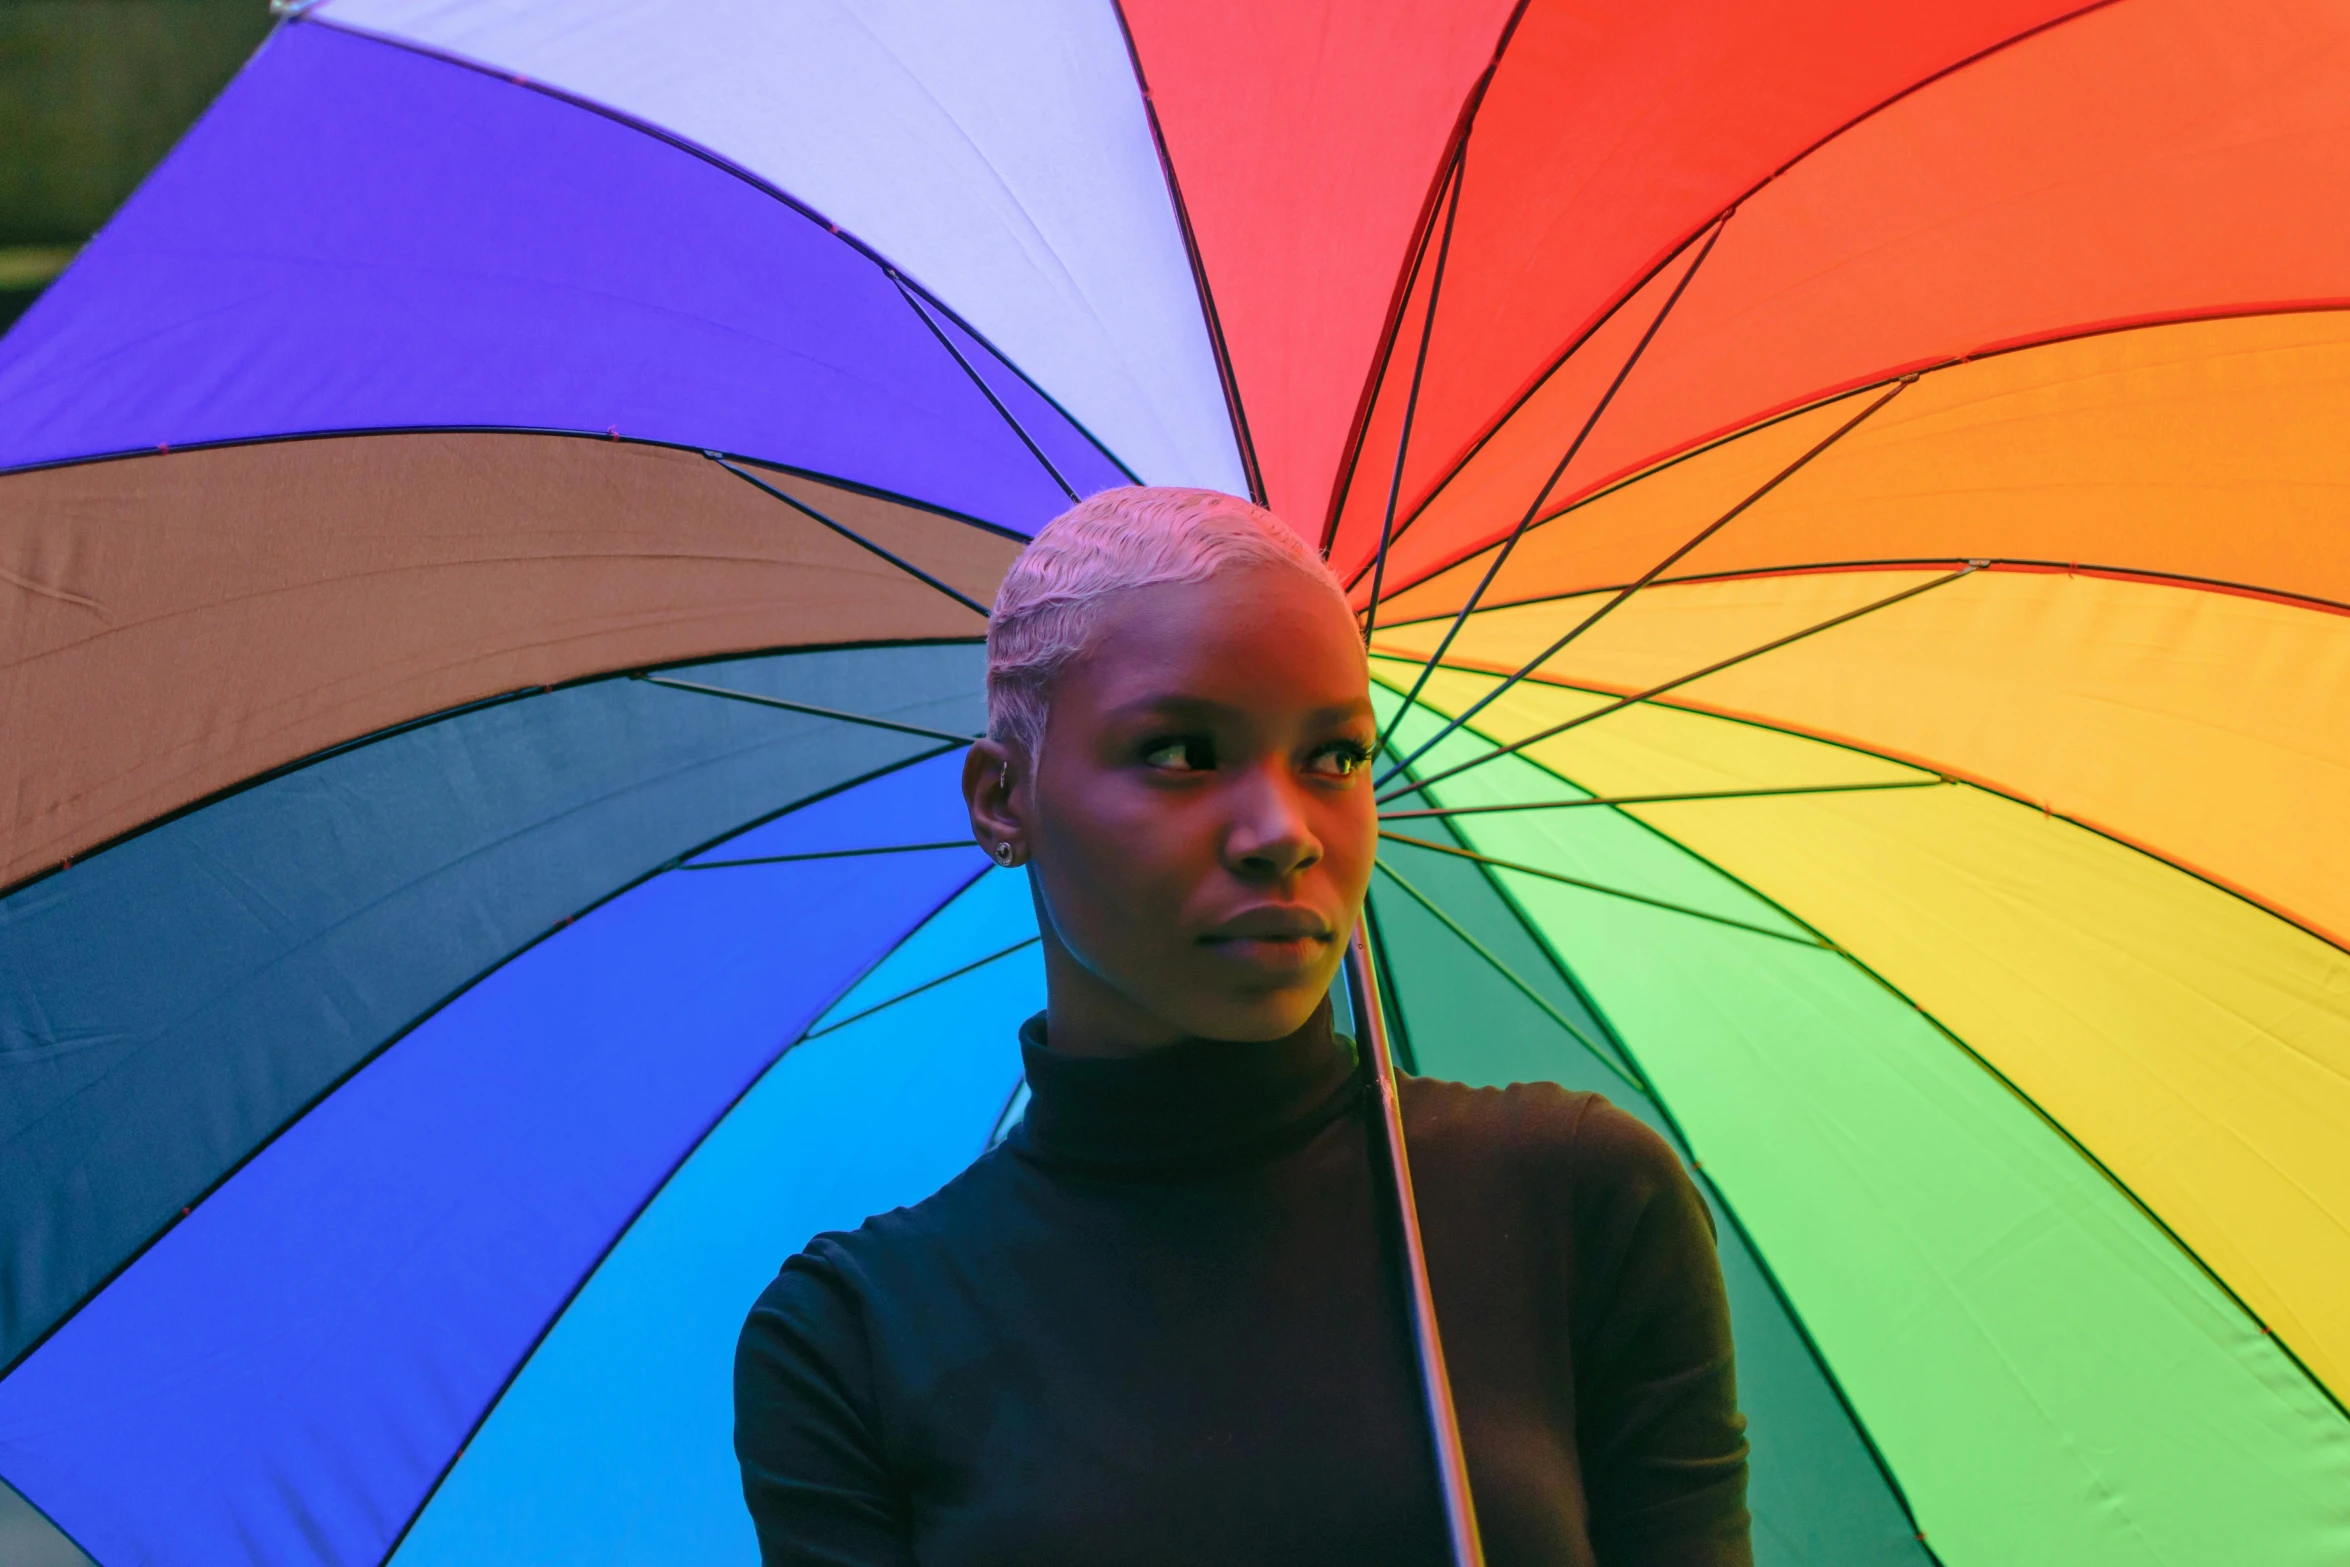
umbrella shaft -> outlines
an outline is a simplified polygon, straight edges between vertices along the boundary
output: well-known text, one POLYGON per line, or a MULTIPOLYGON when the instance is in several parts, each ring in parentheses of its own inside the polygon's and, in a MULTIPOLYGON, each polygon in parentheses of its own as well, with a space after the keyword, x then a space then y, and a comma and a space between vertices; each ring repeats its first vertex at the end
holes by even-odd
POLYGON ((1454 1567, 1483 1567, 1484 1562, 1460 1435, 1434 1308, 1405 1141, 1394 1068, 1363 921, 1358 921, 1345 964, 1356 1033, 1371 1068, 1382 1141, 1393 1186, 1406 1294, 1454 1567))

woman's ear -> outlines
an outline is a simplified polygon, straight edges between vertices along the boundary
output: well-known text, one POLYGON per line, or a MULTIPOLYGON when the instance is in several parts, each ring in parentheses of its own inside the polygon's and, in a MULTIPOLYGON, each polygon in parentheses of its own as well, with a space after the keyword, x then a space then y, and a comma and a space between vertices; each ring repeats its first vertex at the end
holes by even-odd
POLYGON ((962 783, 973 832, 980 845, 1001 865, 1019 865, 1027 860, 1029 848, 1020 765, 1015 748, 993 739, 980 739, 971 746, 963 767, 962 783))

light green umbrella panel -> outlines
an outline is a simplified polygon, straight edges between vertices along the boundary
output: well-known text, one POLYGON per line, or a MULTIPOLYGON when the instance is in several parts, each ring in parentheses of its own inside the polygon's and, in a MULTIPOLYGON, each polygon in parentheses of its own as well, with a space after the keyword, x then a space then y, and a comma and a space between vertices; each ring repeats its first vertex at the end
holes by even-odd
MULTIPOLYGON (((1730 760, 1764 747, 1785 785, 1918 783, 1830 794, 1553 809, 1461 810, 1587 800, 1594 794, 1520 754, 1483 762, 1440 784, 1391 798, 1372 904, 1401 1033, 1420 1072, 1485 1084, 1541 1078, 1602 1092, 1669 1132, 1702 1175, 1720 1224, 1753 1439, 1758 1529, 1773 1530, 1783 1494, 1883 1478, 1899 1490, 1926 1545, 1944 1561, 2100 1563, 2310 1560, 2290 1543, 2341 1536, 2350 1502, 2350 1427, 2268 1334, 2089 1156, 1943 1026, 1835 942, 1633 812, 1670 817, 1802 806, 1893 817, 1977 791, 1819 742, 1680 710, 1641 713, 1687 751, 1715 740, 1730 760)), ((1397 752, 1410 753, 1442 727, 1425 709, 1395 719, 1413 666, 1381 660, 1379 702, 1397 752)), ((1431 776, 1506 743, 1469 726, 1435 744, 1413 770, 1431 776)), ((1440 713, 1494 684, 1483 678, 1433 682, 1422 698, 1440 713)), ((1861 1509, 1840 1519, 1859 1545, 1883 1520, 1861 1509)))

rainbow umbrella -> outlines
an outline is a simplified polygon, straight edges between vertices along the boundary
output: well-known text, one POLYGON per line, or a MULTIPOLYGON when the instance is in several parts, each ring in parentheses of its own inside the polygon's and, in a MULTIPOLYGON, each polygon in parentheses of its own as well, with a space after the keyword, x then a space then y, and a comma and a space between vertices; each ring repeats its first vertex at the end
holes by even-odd
POLYGON ((981 609, 1020 540, 1074 497, 1129 479, 1253 490, 1322 541, 1365 611, 1388 729, 1373 930, 1399 1050, 1421 1072, 1600 1088, 1676 1140, 1715 1206, 1753 1434, 1757 1558, 1768 1563, 2324 1564, 2350 1549, 2350 524, 2350 16, 2321 0, 2028 3, 1149 0, 980 7, 339 0, 300 6, 0 352, 0 1476, 99 1563, 749 1562, 729 1445, 731 1339, 756 1289, 812 1233, 929 1192, 1020 1113, 1015 1027, 1042 992, 1024 886, 969 846, 952 777, 980 710, 981 609))

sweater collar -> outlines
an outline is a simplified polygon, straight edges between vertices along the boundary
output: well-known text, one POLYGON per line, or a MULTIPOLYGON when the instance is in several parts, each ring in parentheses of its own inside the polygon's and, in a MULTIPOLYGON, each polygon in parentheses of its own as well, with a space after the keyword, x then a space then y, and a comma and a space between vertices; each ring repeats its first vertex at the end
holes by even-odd
POLYGON ((1269 1042, 1235 1042, 1193 1038, 1133 1057, 1078 1057, 1055 1052, 1046 1043, 1043 1013, 1022 1025, 1021 1040, 1031 1098, 1016 1138, 1021 1149, 1043 1162, 1140 1173, 1264 1157, 1318 1129, 1343 1108, 1355 1065, 1353 1042, 1333 1031, 1328 1000, 1292 1035, 1269 1042))

